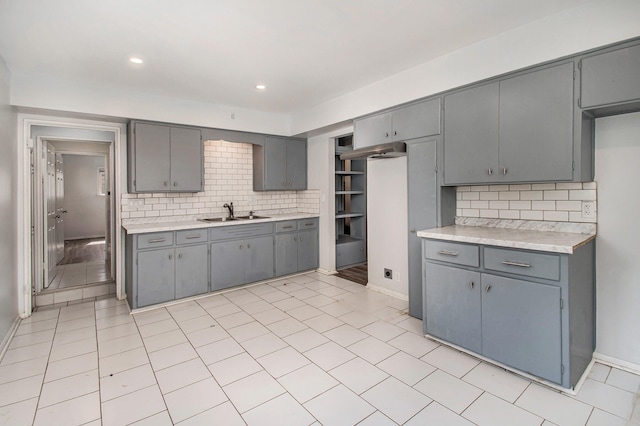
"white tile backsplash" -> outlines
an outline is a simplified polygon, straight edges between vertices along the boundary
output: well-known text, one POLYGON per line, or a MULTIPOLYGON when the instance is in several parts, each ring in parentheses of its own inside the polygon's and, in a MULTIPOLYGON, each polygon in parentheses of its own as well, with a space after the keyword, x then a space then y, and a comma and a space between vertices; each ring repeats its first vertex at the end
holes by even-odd
POLYGON ((299 213, 319 214, 319 190, 295 191, 279 191, 257 192, 253 191, 253 168, 252 145, 248 143, 235 143, 223 141, 204 141, 204 192, 188 193, 122 194, 121 200, 122 204, 121 211, 123 221, 149 217, 172 218, 190 216, 222 216, 226 214, 225 203, 232 202, 237 215, 254 211, 258 214, 299 213))
POLYGON ((479 186, 463 186, 457 187, 456 215, 460 217, 535 220, 561 222, 574 222, 597 223, 597 208, 594 217, 582 218, 582 201, 597 201, 596 181, 585 183, 557 183, 479 186))

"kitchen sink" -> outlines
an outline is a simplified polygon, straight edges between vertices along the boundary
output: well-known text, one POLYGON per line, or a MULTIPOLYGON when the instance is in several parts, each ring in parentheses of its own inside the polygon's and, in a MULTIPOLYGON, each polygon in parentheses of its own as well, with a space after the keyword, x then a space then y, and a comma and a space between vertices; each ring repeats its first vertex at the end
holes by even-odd
POLYGON ((199 219, 200 221, 207 222, 221 222, 234 221, 241 220, 238 218, 218 217, 214 218, 203 218, 199 219))
POLYGON ((264 216, 253 215, 251 216, 239 216, 235 219, 244 220, 249 220, 262 219, 266 219, 270 217, 264 216))

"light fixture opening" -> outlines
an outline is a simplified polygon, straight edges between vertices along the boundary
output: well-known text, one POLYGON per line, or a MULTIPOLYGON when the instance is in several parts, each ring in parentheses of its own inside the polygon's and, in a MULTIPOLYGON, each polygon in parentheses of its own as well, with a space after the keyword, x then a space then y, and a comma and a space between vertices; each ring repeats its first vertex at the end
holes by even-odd
POLYGON ((266 89, 266 85, 262 84, 258 84, 254 87, 256 87, 256 89, 260 90, 264 90, 266 89))
POLYGON ((132 63, 137 64, 142 64, 144 62, 141 58, 137 57, 130 57, 129 61, 132 63))

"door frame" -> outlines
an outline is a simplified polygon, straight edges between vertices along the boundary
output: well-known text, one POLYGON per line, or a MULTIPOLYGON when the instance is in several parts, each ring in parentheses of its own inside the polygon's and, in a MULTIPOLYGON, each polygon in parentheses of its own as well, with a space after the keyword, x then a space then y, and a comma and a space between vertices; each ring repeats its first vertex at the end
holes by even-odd
MULTIPOLYGON (((30 316, 35 304, 36 287, 37 277, 34 273, 35 266, 42 265, 42 253, 41 230, 36 228, 37 220, 33 221, 33 215, 37 218, 39 210, 34 210, 34 195, 38 193, 36 188, 31 188, 33 172, 36 177, 36 171, 32 169, 32 161, 36 163, 37 146, 44 140, 65 139, 63 140, 90 141, 85 137, 61 137, 57 135, 46 136, 40 135, 35 142, 31 136, 33 126, 45 126, 73 132, 77 130, 111 132, 113 136, 109 152, 110 160, 109 169, 111 193, 112 251, 112 269, 115 268, 114 280, 116 284, 116 296, 119 300, 125 298, 124 280, 124 263, 123 237, 121 229, 121 203, 120 196, 123 183, 127 175, 120 172, 125 161, 121 156, 126 152, 126 124, 115 122, 105 122, 82 119, 64 118, 27 114, 18 114, 18 140, 22 148, 18 150, 18 187, 16 199, 24 214, 18 216, 18 264, 23 266, 18 272, 18 282, 19 314, 22 319, 30 316)), ((34 179, 33 184, 37 183, 39 179, 34 179)))

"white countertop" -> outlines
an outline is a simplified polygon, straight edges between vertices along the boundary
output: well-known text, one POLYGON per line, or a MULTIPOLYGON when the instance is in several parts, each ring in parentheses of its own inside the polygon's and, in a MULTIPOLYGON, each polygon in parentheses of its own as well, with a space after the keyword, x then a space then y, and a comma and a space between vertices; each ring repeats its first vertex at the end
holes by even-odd
POLYGON ((453 225, 445 227, 418 231, 417 236, 424 238, 505 247, 559 253, 572 254, 578 248, 596 237, 596 233, 583 233, 548 231, 544 231, 525 229, 514 229, 482 226, 453 225))
POLYGON ((310 218, 318 217, 318 214, 294 213, 285 214, 271 215, 267 218, 260 219, 242 220, 219 222, 205 222, 194 219, 188 220, 167 221, 151 220, 146 221, 140 220, 139 222, 122 225, 128 234, 134 234, 194 229, 208 228, 224 226, 231 226, 261 223, 310 218))

